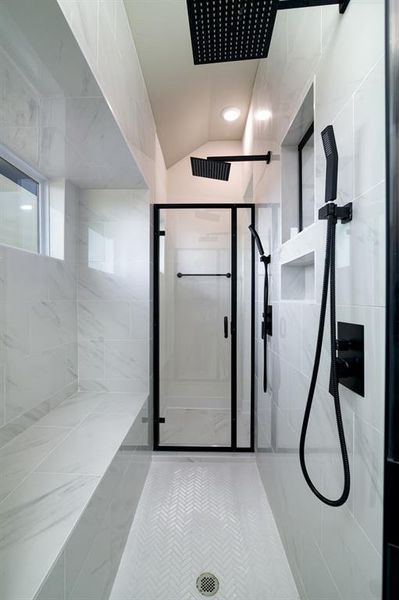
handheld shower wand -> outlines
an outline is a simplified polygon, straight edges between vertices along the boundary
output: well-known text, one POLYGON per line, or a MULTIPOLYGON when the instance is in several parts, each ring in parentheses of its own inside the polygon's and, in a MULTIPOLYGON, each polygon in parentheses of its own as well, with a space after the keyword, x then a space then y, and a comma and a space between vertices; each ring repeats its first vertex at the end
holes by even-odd
POLYGON ((350 491, 350 469, 342 416, 338 384, 338 369, 336 325, 335 270, 335 252, 336 226, 338 219, 343 223, 349 222, 352 217, 352 204, 340 207, 333 202, 337 196, 338 160, 338 152, 333 127, 329 125, 322 133, 322 138, 327 164, 325 198, 326 204, 319 210, 319 219, 327 220, 327 233, 325 261, 319 327, 318 332, 314 364, 301 433, 299 450, 301 468, 306 481, 312 492, 324 503, 333 507, 339 507, 347 501, 350 491), (330 393, 333 397, 344 475, 344 484, 342 494, 336 499, 330 499, 323 495, 312 482, 307 469, 305 457, 305 448, 307 432, 317 380, 321 355, 329 287, 330 294, 331 369, 330 376, 330 393))
POLYGON ((249 229, 255 241, 260 257, 260 262, 264 264, 265 271, 264 280, 263 307, 263 314, 261 335, 263 342, 263 390, 266 394, 268 385, 267 364, 267 335, 271 330, 271 315, 268 303, 269 290, 268 279, 268 266, 271 261, 271 255, 266 256, 259 236, 253 225, 249 225, 249 229))

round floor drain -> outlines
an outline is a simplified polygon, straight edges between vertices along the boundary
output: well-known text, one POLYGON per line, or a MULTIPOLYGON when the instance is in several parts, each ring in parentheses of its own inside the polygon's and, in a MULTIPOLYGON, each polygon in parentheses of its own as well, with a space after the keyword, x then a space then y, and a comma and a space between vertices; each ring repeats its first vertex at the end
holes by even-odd
POLYGON ((214 596, 218 592, 219 586, 219 582, 216 576, 210 573, 206 572, 197 577, 196 586, 201 595, 209 597, 214 596))

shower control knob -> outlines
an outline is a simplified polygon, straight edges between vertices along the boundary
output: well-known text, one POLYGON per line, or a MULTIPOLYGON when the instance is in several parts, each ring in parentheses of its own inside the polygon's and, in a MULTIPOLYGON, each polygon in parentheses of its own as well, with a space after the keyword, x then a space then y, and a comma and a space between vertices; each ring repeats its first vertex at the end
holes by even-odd
POLYGON ((346 358, 341 358, 337 357, 337 371, 338 379, 341 379, 355 376, 360 365, 361 365, 361 361, 356 357, 346 358))
POLYGON ((337 351, 345 351, 349 350, 353 348, 353 341, 348 339, 344 339, 340 340, 337 340, 336 343, 336 347, 337 351))

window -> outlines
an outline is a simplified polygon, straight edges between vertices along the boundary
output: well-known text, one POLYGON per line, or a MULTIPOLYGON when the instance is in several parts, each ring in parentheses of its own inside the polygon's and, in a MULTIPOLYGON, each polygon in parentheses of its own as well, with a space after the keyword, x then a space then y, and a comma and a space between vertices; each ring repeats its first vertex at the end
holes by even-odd
POLYGON ((300 232, 315 222, 315 160, 314 127, 314 98, 313 85, 311 85, 287 131, 281 145, 281 205, 282 227, 281 234, 283 243, 293 238, 300 232))
POLYGON ((12 246, 33 252, 40 252, 40 245, 40 182, 4 159, 0 157, 0 243, 12 246))
POLYGON ((314 222, 314 123, 312 123, 301 140, 298 146, 298 176, 299 189, 298 196, 299 201, 298 214, 298 228, 300 232, 306 227, 314 222))

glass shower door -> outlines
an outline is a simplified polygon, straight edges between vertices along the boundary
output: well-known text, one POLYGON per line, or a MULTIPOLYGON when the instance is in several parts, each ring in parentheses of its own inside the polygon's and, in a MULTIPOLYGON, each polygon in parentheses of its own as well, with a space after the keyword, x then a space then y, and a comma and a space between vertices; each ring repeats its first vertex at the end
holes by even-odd
POLYGON ((160 229, 166 233, 160 237, 159 274, 159 446, 231 447, 231 320, 232 275, 231 254, 231 209, 165 209, 160 211, 160 229))

